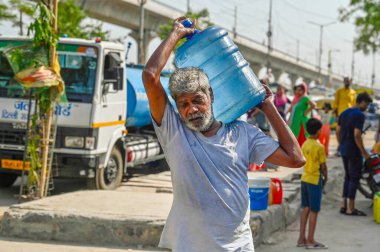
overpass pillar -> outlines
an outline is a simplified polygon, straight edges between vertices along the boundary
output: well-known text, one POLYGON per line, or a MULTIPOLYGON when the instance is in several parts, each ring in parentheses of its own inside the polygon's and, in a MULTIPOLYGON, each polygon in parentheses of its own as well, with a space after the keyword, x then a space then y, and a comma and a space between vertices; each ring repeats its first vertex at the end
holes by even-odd
POLYGON ((275 77, 275 78, 274 82, 278 82, 279 80, 279 78, 282 72, 282 70, 278 69, 272 68, 272 72, 275 77))
POLYGON ((297 75, 299 74, 289 73, 289 77, 292 83, 292 88, 295 86, 297 79, 301 76, 297 75))
MULTIPOLYGON (((147 59, 146 58, 148 51, 148 47, 150 42, 157 36, 155 32, 154 32, 149 29, 144 29, 144 33, 143 48, 144 52, 143 55, 145 56, 143 62, 137 62, 140 64, 145 64, 147 59)), ((129 36, 133 38, 135 41, 139 41, 139 31, 137 30, 132 30, 129 34, 129 36)), ((139 50, 140 50, 139 46, 138 49, 139 50)))

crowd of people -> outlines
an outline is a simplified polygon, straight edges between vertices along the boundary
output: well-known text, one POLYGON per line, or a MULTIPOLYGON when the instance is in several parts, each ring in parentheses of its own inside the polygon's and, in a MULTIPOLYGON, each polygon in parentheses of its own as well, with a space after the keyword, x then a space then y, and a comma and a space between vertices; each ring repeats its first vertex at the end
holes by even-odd
POLYGON ((284 87, 279 84, 274 95, 266 84, 267 80, 262 80, 266 95, 262 103, 248 112, 246 122, 238 120, 226 124, 215 119, 212 108, 214 96, 207 74, 197 67, 178 68, 171 76, 169 82, 170 95, 175 102, 178 111, 172 106, 160 81, 160 74, 179 40, 188 35, 194 33, 195 27, 186 28, 180 23, 187 17, 180 17, 174 21, 172 30, 151 56, 143 70, 143 80, 149 103, 155 131, 164 150, 166 159, 171 170, 173 187, 173 203, 158 246, 176 251, 254 251, 252 235, 249 223, 250 211, 249 205, 247 168, 250 163, 260 164, 264 161, 277 165, 296 168, 304 166, 304 170, 301 180, 301 204, 303 208, 300 219, 300 234, 297 246, 312 249, 324 249, 328 247, 314 239, 318 213, 321 207, 322 189, 328 178, 326 163, 332 114, 334 112, 338 121, 337 132, 340 154, 343 160, 345 172, 344 187, 340 212, 347 215, 365 215, 362 211, 355 208, 355 196, 362 164, 362 157, 368 158, 361 136, 365 116, 363 112, 373 100, 366 92, 357 96, 350 87, 350 79, 344 78, 345 87, 336 91, 335 104, 324 104, 318 120, 311 112, 317 107, 308 94, 307 83, 300 83, 293 88, 294 99, 290 100, 286 95, 284 87), (271 126, 275 136, 268 136, 271 126), (258 125, 253 128, 250 123, 258 125), (307 222, 309 227, 306 235, 307 222))

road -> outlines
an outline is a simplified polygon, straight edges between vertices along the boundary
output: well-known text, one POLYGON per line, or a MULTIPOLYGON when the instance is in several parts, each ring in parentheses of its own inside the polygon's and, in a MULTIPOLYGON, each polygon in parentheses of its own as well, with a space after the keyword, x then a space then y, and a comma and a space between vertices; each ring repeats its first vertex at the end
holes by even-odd
MULTIPOLYGON (((316 240, 328 245, 330 252, 367 252, 380 250, 380 242, 379 237, 380 225, 375 223, 373 219, 371 204, 373 201, 365 199, 362 195, 358 194, 357 208, 367 213, 367 217, 347 216, 339 213, 340 188, 333 192, 328 192, 323 202, 322 209, 318 218, 316 233, 316 240)), ((293 252, 302 251, 305 249, 296 247, 296 244, 299 233, 299 224, 298 222, 288 227, 286 231, 277 233, 268 241, 269 245, 263 245, 255 250, 257 252, 293 252)))
MULTIPOLYGON (((156 190, 158 187, 171 189, 170 174, 165 166, 151 165, 150 166, 135 168, 129 168, 128 175, 124 180, 121 186, 116 190, 156 190)), ((19 203, 18 196, 21 182, 21 178, 18 178, 12 187, 8 188, 0 188, 0 219, 4 211, 11 205, 19 203)), ((85 180, 79 179, 54 179, 54 189, 50 194, 55 195, 82 190, 86 190, 85 180)))

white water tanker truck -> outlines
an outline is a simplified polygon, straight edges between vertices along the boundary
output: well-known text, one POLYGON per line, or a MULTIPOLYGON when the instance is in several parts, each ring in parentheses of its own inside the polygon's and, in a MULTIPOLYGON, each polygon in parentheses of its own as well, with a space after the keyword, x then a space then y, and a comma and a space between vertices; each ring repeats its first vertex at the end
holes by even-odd
MULTIPOLYGON (((142 82, 142 66, 130 67, 126 66, 124 46, 116 43, 68 38, 61 38, 57 48, 62 77, 65 82, 66 93, 68 102, 57 105, 54 110, 54 115, 58 116, 52 169, 52 177, 85 178, 89 188, 98 189, 114 189, 119 186, 123 178, 127 173, 127 168, 155 161, 164 159, 164 155, 156 137, 152 126, 147 97, 142 82)), ((23 165, 23 161, 25 146, 29 102, 21 86, 13 80, 14 75, 5 57, 0 55, 0 187, 10 187, 22 172, 23 167, 28 168, 29 164, 23 165)), ((0 52, 11 46, 20 46, 30 43, 30 39, 19 37, 10 37, 0 36, 0 52)), ((167 87, 168 77, 162 77, 162 83, 167 87)))

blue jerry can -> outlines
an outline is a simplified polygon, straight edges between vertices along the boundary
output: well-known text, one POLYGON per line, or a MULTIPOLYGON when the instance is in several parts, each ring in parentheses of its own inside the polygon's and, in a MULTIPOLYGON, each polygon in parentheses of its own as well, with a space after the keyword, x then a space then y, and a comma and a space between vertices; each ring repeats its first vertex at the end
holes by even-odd
POLYGON ((175 57, 175 64, 177 68, 194 67, 199 67, 208 75, 215 98, 213 106, 215 118, 226 123, 233 121, 245 113, 252 108, 261 103, 265 96, 265 90, 245 59, 243 57, 239 50, 228 35, 227 31, 216 26, 212 26, 202 31, 197 31, 192 37, 188 37, 186 42, 177 49, 175 57))

